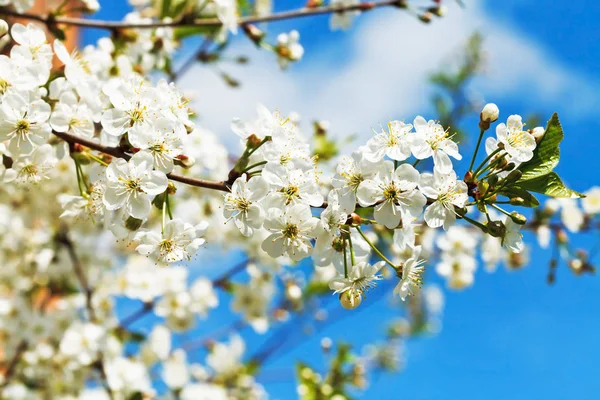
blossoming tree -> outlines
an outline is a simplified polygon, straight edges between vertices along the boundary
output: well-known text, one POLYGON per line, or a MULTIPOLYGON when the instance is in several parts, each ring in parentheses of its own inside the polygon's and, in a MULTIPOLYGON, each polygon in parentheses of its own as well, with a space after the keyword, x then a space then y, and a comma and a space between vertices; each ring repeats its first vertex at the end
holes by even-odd
POLYGON ((298 394, 305 399, 345 399, 364 384, 369 369, 392 369, 397 359, 395 354, 404 338, 432 328, 442 308, 439 289, 423 286, 426 268, 432 266, 453 290, 472 285, 479 255, 489 270, 502 261, 513 268, 525 264, 523 231, 536 232, 542 248, 552 240, 560 252, 551 259, 550 281, 561 259, 577 274, 593 271, 585 251, 570 246, 567 232, 598 232, 600 188, 591 188, 585 196, 566 187, 554 171, 564 134, 556 114, 543 126, 527 130, 519 114, 501 118, 498 106, 489 103, 482 109, 473 155, 462 154, 452 129, 417 115, 412 122, 392 121, 343 156, 319 124, 313 144, 290 117, 260 105, 252 121, 233 120, 231 126, 243 149, 230 155, 214 134, 196 125, 190 104, 174 83, 193 61, 217 61, 228 40, 239 31, 259 47, 273 53, 282 69, 303 57, 298 31, 279 34, 275 42, 255 24, 331 13, 331 29, 350 28, 353 17, 376 8, 396 7, 426 22, 444 13, 439 0, 422 9, 405 0, 358 1, 354 0, 309 1, 304 8, 273 13, 269 1, 201 0, 130 1, 136 9, 121 21, 99 21, 71 16, 99 10, 96 0, 65 1, 46 15, 30 14, 31 0, 2 0, 0 6, 0 38, 4 54, 0 56, 0 199, 0 316, 1 398, 14 399, 236 399, 267 398, 257 374, 284 340, 279 325, 294 326, 294 318, 324 318, 317 305, 333 297, 344 316, 386 291, 406 304, 406 319, 389 327, 386 345, 373 347, 367 357, 354 357, 350 345, 323 340, 323 349, 334 354, 324 373, 323 366, 298 363, 298 394), (246 259, 213 279, 201 277, 189 282, 186 265, 208 245, 243 248, 246 259), (171 339, 209 318, 226 291, 239 320, 222 333, 174 346, 171 339), (62 44, 73 26, 105 29, 109 35, 77 52, 62 44), (172 69, 175 50, 188 36, 203 36, 202 46, 179 71, 172 69), (275 332, 260 349, 250 349, 244 339, 244 329, 275 332), (118 319, 115 302, 122 297, 138 300, 139 310, 118 319), (143 334, 130 326, 149 313, 161 318, 143 334), (200 347, 206 350, 205 364, 188 362, 187 350, 200 347), (288 272, 305 259, 312 270, 302 281, 288 272), (380 281, 391 281, 393 289, 375 285, 380 281), (541 208, 537 195, 551 197, 541 208))

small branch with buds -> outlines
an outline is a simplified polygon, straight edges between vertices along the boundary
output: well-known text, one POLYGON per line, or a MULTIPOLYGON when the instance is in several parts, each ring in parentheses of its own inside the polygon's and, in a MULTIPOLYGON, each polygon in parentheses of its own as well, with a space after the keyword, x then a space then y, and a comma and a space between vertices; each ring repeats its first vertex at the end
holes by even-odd
MULTIPOLYGON (((51 14, 44 16, 26 13, 21 13, 4 8, 0 10, 0 15, 8 16, 37 21, 48 26, 55 26, 59 24, 89 28, 95 28, 116 31, 123 29, 149 29, 163 27, 219 27, 223 25, 222 21, 217 18, 190 19, 185 17, 172 21, 166 20, 146 23, 140 22, 135 23, 127 22, 97 20, 60 16, 51 14)), ((368 11, 377 8, 394 6, 400 8, 407 8, 407 0, 387 0, 375 2, 362 2, 358 4, 338 5, 333 5, 322 7, 296 9, 263 16, 253 16, 238 18, 237 24, 242 25, 278 21, 327 14, 338 13, 350 11, 368 11)))

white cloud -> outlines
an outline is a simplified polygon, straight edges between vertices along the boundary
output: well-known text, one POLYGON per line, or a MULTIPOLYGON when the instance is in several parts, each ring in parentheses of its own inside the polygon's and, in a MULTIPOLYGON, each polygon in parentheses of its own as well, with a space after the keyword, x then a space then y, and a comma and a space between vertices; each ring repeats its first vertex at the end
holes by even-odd
POLYGON ((360 24, 348 34, 352 37, 340 44, 331 39, 327 46, 320 45, 319 54, 312 57, 310 64, 292 66, 292 71, 280 72, 270 53, 257 52, 247 43, 235 45, 229 50, 231 54, 239 52, 251 55, 251 64, 241 67, 226 67, 242 83, 242 87, 235 90, 228 88, 213 70, 200 66, 194 68, 181 81, 182 88, 196 90, 198 95, 197 105, 203 125, 220 133, 227 144, 235 140, 229 129, 231 117, 252 117, 256 103, 262 102, 271 108, 277 107, 284 112, 298 111, 304 119, 328 119, 332 124, 332 132, 342 135, 355 134, 367 135, 375 127, 391 118, 411 120, 417 113, 428 113, 430 88, 426 80, 430 72, 440 68, 457 53, 470 35, 476 30, 484 34, 487 57, 487 66, 484 77, 475 82, 474 87, 485 96, 485 100, 497 102, 502 110, 502 100, 518 97, 521 104, 528 104, 529 110, 505 110, 503 114, 534 111, 553 107, 573 115, 588 113, 597 108, 598 98, 585 80, 575 75, 513 26, 502 25, 489 16, 473 0, 466 9, 451 6, 448 15, 427 25, 398 10, 375 11, 363 16, 360 24), (340 63, 334 58, 341 53, 336 46, 347 47, 348 56, 340 63))

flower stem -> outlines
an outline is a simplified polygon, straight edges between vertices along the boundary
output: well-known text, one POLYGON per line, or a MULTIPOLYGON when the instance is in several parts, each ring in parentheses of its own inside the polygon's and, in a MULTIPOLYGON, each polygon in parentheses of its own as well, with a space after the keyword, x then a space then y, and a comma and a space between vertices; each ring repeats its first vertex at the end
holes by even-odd
POLYGON ((484 129, 480 129, 480 133, 478 139, 477 144, 474 151, 471 162, 469 167, 469 171, 472 171, 474 163, 476 159, 478 151, 485 131, 484 129))
POLYGON ((347 257, 346 241, 344 238, 343 244, 344 250, 343 248, 344 258, 344 277, 347 278, 348 278, 348 274, 347 257))
POLYGON ((475 176, 478 175, 478 171, 479 173, 482 167, 495 155, 499 153, 503 149, 498 148, 495 150, 486 157, 480 165, 476 168, 475 172, 475 176))
POLYGON ((495 204, 491 203, 489 205, 498 211, 506 215, 507 216, 512 218, 511 214, 505 210, 495 204))
POLYGON ((244 173, 249 171, 254 168, 259 166, 264 165, 268 162, 266 161, 260 161, 262 162, 258 162, 247 167, 240 173, 244 173))
POLYGON ((350 233, 348 235, 348 241, 350 249, 351 262, 354 267, 355 264, 355 255, 354 250, 350 233))
POLYGON ((359 226, 355 227, 364 240, 365 240, 377 255, 388 264, 395 270, 398 268, 371 242, 362 231, 359 226))
POLYGON ((479 222, 465 215, 463 215, 462 218, 466 221, 477 227, 478 227, 485 233, 489 232, 488 231, 487 227, 479 222))
POLYGON ((164 232, 165 227, 166 223, 166 214, 167 204, 167 200, 166 196, 164 202, 163 200, 162 209, 162 219, 161 230, 161 234, 165 233, 164 232))

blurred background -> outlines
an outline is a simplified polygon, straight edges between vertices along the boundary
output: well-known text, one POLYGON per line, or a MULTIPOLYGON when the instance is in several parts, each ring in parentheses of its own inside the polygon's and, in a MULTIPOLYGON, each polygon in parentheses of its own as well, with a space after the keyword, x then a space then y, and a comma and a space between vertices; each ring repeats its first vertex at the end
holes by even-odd
MULTIPOLYGON (((327 120, 332 137, 357 137, 363 143, 375 128, 391 119, 411 120, 417 115, 438 119, 462 132, 461 153, 469 154, 475 142, 479 109, 488 101, 499 105, 502 121, 515 112, 543 126, 553 112, 558 112, 565 132, 559 174, 570 188, 581 191, 600 183, 598 176, 600 90, 600 55, 599 2, 566 1, 541 2, 534 0, 464 1, 464 7, 446 0, 447 14, 426 24, 403 11, 392 9, 376 10, 358 17, 348 32, 329 32, 329 16, 280 22, 263 27, 271 36, 297 28, 306 52, 302 61, 281 72, 271 53, 258 50, 242 35, 233 40, 224 54, 232 57, 245 56, 250 60, 243 65, 225 61, 216 65, 194 64, 179 82, 180 88, 193 94, 199 125, 216 132, 234 154, 238 148, 237 139, 228 126, 233 117, 251 118, 258 102, 285 113, 298 112, 309 131, 313 120, 327 120), (224 74, 240 86, 234 87, 223 79, 224 74), (462 68, 467 68, 462 80, 456 77, 462 68)), ((527 266, 513 272, 501 267, 492 274, 479 267, 474 286, 457 293, 444 288, 445 306, 439 332, 409 340, 403 350, 402 372, 375 376, 365 391, 354 396, 372 399, 597 399, 600 388, 599 372, 600 284, 593 275, 576 276, 563 264, 558 267, 554 285, 547 284, 549 252, 532 245, 527 266)), ((341 310, 334 298, 329 305, 332 322, 323 327, 303 326, 281 331, 282 342, 258 377, 274 399, 296 398, 295 360, 301 360, 318 369, 327 362, 319 348, 322 338, 343 339, 357 347, 384 335, 385 323, 401 314, 398 307, 389 307, 392 288, 384 285, 383 296, 369 298, 369 304, 352 312, 341 310)), ((244 254, 211 248, 191 265, 191 278, 202 275, 216 276, 241 261, 244 254)), ((235 319, 222 292, 219 306, 208 321, 178 340, 185 341, 227 328, 235 319)), ((95 19, 121 19, 130 10, 125 2, 104 0, 95 19)), ((257 348, 277 330, 262 336, 245 327, 248 348, 257 348)), ((94 43, 104 32, 86 29, 80 36, 80 44, 94 43)), ((186 43, 178 62, 183 63, 200 42, 186 43)), ((275 1, 275 10, 303 6, 299 1, 275 1)), ((597 245, 598 238, 579 238, 576 245, 590 249, 597 245)), ((135 322, 136 330, 150 331, 151 316, 135 322)), ((122 315, 129 315, 139 304, 122 302, 122 315)), ((445 285, 430 267, 426 281, 445 285)), ((204 350, 190 351, 190 361, 204 359, 204 350)), ((311 265, 303 265, 289 273, 299 274, 311 265)))

